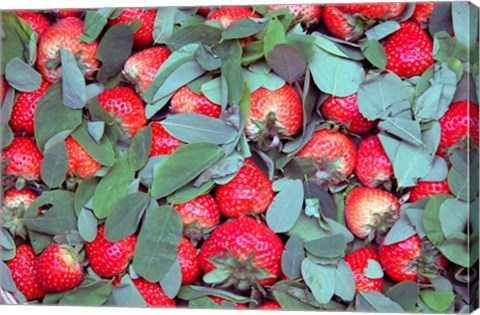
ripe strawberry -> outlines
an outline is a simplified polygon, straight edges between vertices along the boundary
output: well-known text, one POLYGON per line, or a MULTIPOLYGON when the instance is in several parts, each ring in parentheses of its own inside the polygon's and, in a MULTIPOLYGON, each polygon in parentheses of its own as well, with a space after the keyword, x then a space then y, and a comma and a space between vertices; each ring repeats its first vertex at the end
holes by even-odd
POLYGON ((198 14, 205 17, 209 14, 211 10, 210 7, 204 6, 202 7, 198 7, 198 9, 197 14, 198 14))
POLYGON ((355 145, 348 137, 337 131, 332 131, 328 129, 322 129, 315 132, 312 138, 297 154, 297 156, 302 156, 310 159, 314 161, 318 170, 316 175, 316 179, 321 182, 329 182, 333 184, 337 184, 346 179, 353 171, 355 166, 357 155, 355 145))
MULTIPOLYGON (((24 214, 28 208, 33 202, 37 198, 37 194, 25 189, 20 190, 12 189, 5 192, 2 203, 2 216, 0 220, 3 227, 9 230, 12 235, 22 237, 20 238, 26 239, 27 231, 23 221, 24 214)), ((39 215, 41 214, 41 210, 39 208, 39 215)))
POLYGON ((103 224, 97 227, 97 236, 93 242, 88 242, 85 244, 87 257, 88 257, 90 266, 96 274, 102 277, 113 277, 119 274, 126 269, 130 261, 133 257, 137 238, 135 235, 131 235, 119 241, 113 242, 109 242, 105 237, 104 233, 105 233, 103 224))
POLYGON ((180 204, 174 205, 174 207, 181 215, 184 226, 184 234, 191 239, 198 240, 202 238, 205 234, 210 232, 215 226, 217 226, 220 220, 220 213, 217 205, 213 197, 209 194, 204 194, 206 195, 199 196, 190 201, 180 204))
POLYGON ((171 100, 171 111, 174 113, 193 113, 202 114, 210 117, 219 118, 221 111, 221 106, 215 104, 203 95, 197 94, 191 90, 188 86, 185 86, 176 91, 171 100))
POLYGON ((168 298, 158 283, 152 283, 142 278, 138 278, 136 279, 132 279, 132 281, 138 290, 141 295, 144 299, 149 307, 174 307, 176 304, 175 300, 168 298))
POLYGON ((196 248, 187 238, 183 237, 179 245, 177 254, 179 261, 181 270, 182 278, 182 285, 190 284, 196 280, 199 276, 201 272, 196 248))
POLYGON ((12 189, 5 192, 2 202, 3 205, 11 209, 16 209, 23 205, 25 209, 29 207, 34 200, 38 197, 36 194, 31 191, 25 189, 19 190, 12 189))
POLYGON ((8 83, 2 75, 0 78, 0 91, 1 89, 0 98, 1 96, 0 101, 1 102, 3 103, 3 99, 4 100, 7 93, 9 87, 8 83))
POLYGON ((49 292, 60 292, 69 290, 79 285, 83 277, 83 271, 79 261, 78 255, 72 247, 68 245, 52 244, 46 248, 38 258, 35 279, 40 286, 49 292))
POLYGON ((43 79, 39 89, 35 91, 31 92, 20 92, 15 102, 12 110, 11 117, 9 123, 13 131, 18 132, 26 131, 29 135, 34 135, 34 115, 35 109, 40 99, 45 93, 49 88, 50 84, 43 79))
POLYGON ((134 39, 133 48, 138 49, 142 49, 148 46, 152 45, 153 41, 153 36, 152 36, 156 14, 158 10, 145 10, 141 8, 125 8, 120 15, 116 18, 108 21, 108 25, 111 26, 121 23, 130 24, 134 20, 140 20, 142 23, 141 27, 134 33, 134 39))
POLYGON ((281 305, 277 302, 273 301, 269 301, 262 304, 258 309, 259 310, 282 310, 282 309, 281 305))
POLYGON ((2 153, 2 161, 5 162, 9 158, 9 162, 4 167, 4 171, 6 175, 10 174, 28 180, 36 181, 40 179, 40 169, 43 156, 39 151, 35 142, 29 137, 16 135, 11 143, 2 153))
POLYGON ((121 119, 121 126, 126 129, 126 133, 132 136, 134 136, 138 130, 146 126, 147 122, 145 114, 145 109, 142 101, 135 91, 129 87, 118 87, 107 90, 99 95, 98 96, 98 100, 103 107, 108 112, 113 111, 115 116, 119 116, 121 119))
POLYGON ((205 272, 204 281, 211 283, 223 282, 225 286, 235 285, 238 289, 243 290, 247 289, 256 282, 263 286, 272 284, 281 276, 281 258, 284 246, 280 238, 263 223, 259 223, 253 217, 245 216, 224 223, 214 230, 211 235, 202 245, 199 256, 201 269, 205 272), (229 274, 228 278, 224 277, 227 272, 229 274))
MULTIPOLYGON (((223 302, 231 302, 222 298, 214 296, 209 296, 209 298, 213 300, 216 303, 221 306, 223 302)), ((248 309, 247 305, 239 303, 237 303, 233 302, 235 306, 233 307, 236 309, 248 309)))
POLYGON ((322 9, 320 5, 308 4, 298 4, 296 5, 271 5, 267 7, 267 11, 271 11, 286 8, 290 9, 290 10, 295 16, 296 20, 303 23, 308 27, 316 25, 322 17, 322 9))
POLYGON ((421 26, 426 26, 427 23, 434 8, 436 4, 435 2, 429 2, 425 3, 416 3, 415 9, 413 14, 411 18, 411 20, 421 26))
POLYGON ((353 17, 347 14, 343 11, 341 6, 337 5, 325 5, 323 12, 323 17, 325 25, 330 32, 336 37, 345 40, 351 41, 355 41, 359 39, 363 34, 364 30, 364 23, 359 19, 353 17))
POLYGON ((356 290, 359 291, 376 291, 381 292, 383 287, 383 278, 374 279, 367 277, 364 273, 365 268, 368 266, 368 260, 373 260, 378 262, 378 256, 376 252, 373 248, 369 247, 358 249, 345 256, 345 261, 351 268, 354 275, 356 290))
POLYGON ((68 152, 69 160, 69 165, 68 174, 72 176, 77 176, 83 179, 90 177, 94 175, 101 169, 102 165, 93 159, 77 141, 73 137, 69 136, 65 140, 68 152))
POLYGON ((478 105, 467 100, 450 103, 449 109, 439 121, 441 128, 441 136, 439 145, 437 149, 437 154, 441 156, 445 156, 448 148, 460 142, 463 136, 472 137, 477 145, 479 144, 479 110, 478 105))
POLYGON ((345 126, 350 132, 359 133, 365 133, 370 131, 376 124, 376 122, 367 120, 359 111, 357 99, 357 95, 356 93, 346 97, 330 97, 323 103, 321 108, 323 116, 345 126))
POLYGON ((271 182, 250 159, 245 159, 245 164, 231 181, 226 184, 218 186, 215 192, 215 197, 220 213, 224 216, 230 218, 236 218, 250 213, 257 214, 265 212, 273 199, 274 195, 271 182))
POLYGON ((158 70, 165 61, 167 60, 171 53, 166 47, 158 46, 153 47, 141 51, 129 57, 124 66, 123 71, 126 78, 136 86, 137 92, 143 94, 147 89, 153 80, 158 70))
POLYGON ((381 184, 390 180, 393 175, 393 168, 377 135, 372 135, 363 139, 358 147, 356 167, 355 168, 355 173, 362 184, 368 187, 374 188, 381 184))
POLYGON ((387 229, 391 226, 396 219, 400 206, 400 204, 396 197, 389 192, 372 188, 360 187, 356 187, 347 195, 345 202, 345 215, 347 224, 351 232, 359 238, 366 239, 368 236, 370 240, 375 236, 375 232, 385 233, 387 229))
POLYGON ((50 24, 48 20, 43 14, 32 11, 16 11, 17 16, 23 20, 31 26, 34 31, 41 35, 46 29, 50 27, 50 24))
POLYGON ((410 202, 415 202, 427 196, 438 194, 451 194, 448 184, 447 180, 443 181, 435 182, 418 182, 416 186, 411 189, 410 202))
POLYGON ((433 46, 432 42, 427 33, 423 30, 418 25, 410 21, 408 21, 401 24, 401 28, 397 31, 388 37, 384 44, 385 52, 387 56, 387 69, 392 71, 401 77, 405 77, 409 78, 415 76, 419 76, 428 68, 433 64, 432 54, 433 46))
POLYGON ((35 275, 37 267, 36 256, 31 246, 24 244, 16 248, 16 254, 14 258, 6 262, 7 265, 11 271, 13 279, 18 289, 25 297, 28 301, 43 298, 46 292, 43 288, 41 288, 35 280, 35 275))
POLYGON ((37 51, 37 63, 38 69, 46 81, 53 83, 57 82, 61 77, 60 56, 60 47, 68 50, 72 55, 76 56, 77 60, 88 70, 85 74, 86 79, 92 77, 97 68, 100 66, 100 62, 96 59, 96 55, 98 47, 98 41, 95 41, 90 44, 77 40, 84 33, 84 25, 83 21, 75 17, 69 17, 60 20, 55 24, 47 29, 40 38, 37 51))
POLYGON ((84 10, 80 9, 58 9, 60 10, 55 10, 53 11, 57 13, 58 18, 62 18, 61 19, 69 17, 78 17, 82 14, 84 10))
POLYGON ((428 279, 421 275, 422 273, 437 274, 441 272, 448 262, 444 256, 440 254, 436 248, 427 240, 421 240, 417 234, 416 234, 404 240, 390 245, 385 245, 383 241, 379 248, 379 260, 386 274, 393 280, 397 282, 410 281, 417 281, 421 283, 428 283, 428 279))
POLYGON ((152 132, 152 144, 150 153, 150 157, 152 156, 172 154, 182 143, 182 142, 172 136, 168 133, 160 122, 154 122, 151 124, 152 132))
POLYGON ((248 124, 245 131, 250 138, 257 139, 262 136, 273 137, 277 135, 287 137, 295 135, 301 127, 303 114, 301 101, 294 88, 287 84, 275 91, 271 91, 265 88, 261 88, 255 91, 251 95, 251 104, 248 124))
POLYGON ((236 21, 251 17, 252 18, 258 18, 262 17, 259 14, 255 13, 253 9, 249 7, 235 6, 227 6, 218 9, 211 14, 208 18, 208 20, 218 20, 223 28, 228 28, 229 25, 235 21, 236 21))
POLYGON ((364 17, 368 19, 380 19, 384 20, 388 19, 392 19, 398 16, 402 13, 405 8, 405 3, 361 3, 355 4, 348 4, 342 5, 342 9, 347 13, 352 14, 360 14, 364 17))

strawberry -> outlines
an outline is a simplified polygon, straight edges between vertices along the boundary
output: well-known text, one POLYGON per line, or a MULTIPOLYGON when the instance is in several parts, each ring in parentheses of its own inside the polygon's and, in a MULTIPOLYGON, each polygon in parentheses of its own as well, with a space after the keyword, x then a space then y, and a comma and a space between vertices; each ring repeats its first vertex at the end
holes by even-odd
POLYGON ((448 184, 447 180, 443 181, 433 182, 418 182, 417 185, 410 190, 411 195, 410 196, 410 202, 415 202, 427 196, 438 194, 451 194, 448 184))
POLYGON ((205 6, 201 7, 198 7, 198 9, 197 14, 198 14, 205 17, 211 12, 211 9, 209 7, 205 6))
POLYGON ((150 153, 150 157, 152 156, 172 154, 182 143, 182 142, 172 136, 168 133, 160 122, 154 122, 151 124, 152 132, 152 144, 150 153))
POLYGON ((182 285, 190 284, 195 281, 199 277, 200 273, 200 267, 196 248, 187 238, 183 237, 179 245, 177 254, 179 261, 181 270, 182 278, 182 285))
POLYGON ((13 280, 18 289, 25 297, 28 301, 39 299, 45 297, 46 291, 39 286, 35 279, 35 275, 37 267, 37 263, 35 254, 31 246, 24 244, 16 248, 16 254, 14 258, 6 262, 7 266, 11 271, 13 280))
POLYGON ((260 310, 282 310, 282 309, 281 305, 277 302, 273 301, 269 301, 264 303, 257 309, 260 310))
POLYGON ((408 21, 402 23, 400 29, 388 37, 384 43, 384 47, 387 58, 387 63, 386 68, 397 74, 398 76, 408 78, 421 75, 423 72, 433 64, 433 60, 432 55, 433 45, 432 41, 426 32, 414 22, 408 21))
POLYGON ((184 86, 175 92, 171 100, 171 111, 174 113, 193 113, 202 114, 210 117, 219 118, 221 111, 221 106, 215 104, 203 95, 198 94, 192 91, 188 86, 184 86))
POLYGON ((361 3, 355 4, 346 4, 342 6, 344 11, 350 14, 360 14, 364 17, 368 19, 381 19, 383 20, 388 19, 392 19, 398 16, 402 13, 405 8, 405 3, 361 3))
POLYGON ((404 240, 393 244, 387 245, 382 242, 379 248, 379 260, 385 272, 390 278, 396 282, 411 281, 417 281, 421 283, 428 283, 428 279, 421 274, 425 273, 432 274, 439 274, 448 263, 445 257, 439 253, 437 249, 427 240, 421 240, 417 234, 416 234, 404 240))
POLYGON ((3 102, 3 100, 4 100, 7 93, 9 87, 8 83, 2 75, 0 78, 0 85, 1 83, 0 90, 1 90, 0 97, 0 102, 4 103, 3 102))
POLYGON ((77 58, 77 59, 85 68, 85 78, 91 78, 96 70, 100 66, 100 62, 96 59, 96 55, 98 47, 98 41, 94 41, 90 44, 82 42, 77 39, 84 33, 84 22, 78 18, 74 17, 70 17, 60 20, 55 24, 47 29, 40 38, 37 51, 37 63, 38 69, 46 81, 53 83, 57 82, 61 77, 60 56, 60 48, 64 48, 77 58))
POLYGON ((16 11, 17 16, 23 20, 31 26, 34 31, 41 35, 46 29, 50 27, 50 24, 48 20, 43 14, 32 11, 16 11))
POLYGON ((36 181, 40 179, 40 169, 43 156, 38 149, 36 143, 29 137, 16 135, 11 143, 2 153, 2 161, 5 162, 9 158, 9 162, 4 166, 4 171, 6 175, 10 174, 28 180, 36 181))
POLYGON ((307 27, 314 26, 319 22, 322 16, 322 9, 320 5, 308 4, 299 4, 295 5, 271 5, 267 7, 267 11, 271 11, 280 9, 287 8, 291 11, 291 13, 295 15, 295 19, 300 22, 304 23, 307 27))
POLYGON ((434 8, 436 4, 435 2, 429 2, 425 3, 416 3, 415 9, 413 14, 411 18, 411 20, 421 26, 427 26, 427 23, 434 8))
POLYGON ((132 281, 141 295, 144 299, 149 307, 175 307, 176 303, 175 300, 168 298, 158 283, 152 283, 142 278, 138 278, 136 279, 132 279, 132 281))
POLYGON ((245 216, 224 223, 215 229, 207 240, 202 245, 199 256, 200 266, 205 273, 204 280, 209 283, 217 283, 221 282, 226 286, 234 285, 241 290, 247 290, 251 285, 258 284, 263 286, 272 284, 281 276, 281 258, 284 246, 280 238, 263 223, 256 221, 253 217, 245 216))
POLYGON ((68 174, 72 176, 78 175, 77 176, 83 179, 90 177, 96 174, 100 169, 102 165, 93 159, 77 141, 73 137, 69 136, 65 140, 68 152, 69 160, 69 165, 68 174))
POLYGON ((69 290, 79 285, 83 277, 83 271, 79 261, 78 255, 72 247, 68 245, 52 244, 46 248, 38 258, 37 263, 37 267, 35 277, 36 282, 43 288, 49 292, 60 292, 69 290))
POLYGON ((478 105, 468 100, 464 100, 450 104, 449 109, 439 121, 441 129, 441 136, 439 145, 437 149, 437 154, 444 157, 450 147, 461 142, 463 137, 473 137, 474 142, 478 145, 479 143, 479 110, 478 105))
POLYGON ((106 239, 104 233, 105 228, 102 224, 97 227, 97 235, 94 241, 86 243, 86 253, 89 260, 89 263, 94 272, 101 277, 113 277, 119 274, 126 269, 130 261, 133 257, 137 238, 135 235, 131 235, 121 240, 115 242, 111 242, 106 239))
POLYGON ((258 18, 262 17, 259 14, 255 13, 253 9, 249 7, 237 6, 227 6, 218 9, 211 14, 208 18, 208 20, 218 20, 223 28, 228 28, 229 25, 235 21, 236 21, 248 18, 258 18))
POLYGON ((357 95, 356 93, 346 97, 334 97, 332 96, 325 100, 321 108, 323 116, 328 119, 332 120, 337 123, 344 125, 350 132, 359 133, 365 133, 370 131, 376 124, 376 122, 367 120, 359 111, 357 99, 357 95))
POLYGON ((248 137, 255 139, 262 137, 274 137, 278 135, 282 137, 287 137, 295 135, 301 127, 303 114, 302 105, 301 101, 296 91, 292 86, 286 84, 273 92, 265 88, 259 88, 251 94, 251 104, 248 124, 245 131, 248 137))
POLYGON ((337 184, 346 179, 353 171, 355 166, 357 155, 355 146, 351 140, 340 132, 327 129, 322 129, 315 132, 312 138, 296 155, 301 156, 313 160, 318 170, 315 179, 321 183, 328 182, 333 184, 337 184))
POLYGON ((12 111, 11 117, 9 123, 13 131, 18 132, 26 131, 29 135, 34 135, 34 117, 35 109, 40 99, 46 92, 49 88, 50 84, 43 79, 39 89, 35 91, 31 92, 20 92, 14 104, 12 111))
POLYGON ((19 190, 12 189, 5 192, 2 202, 3 205, 11 209, 17 209, 23 205, 25 209, 29 207, 34 200, 38 197, 36 194, 31 191, 25 189, 19 190))
POLYGON ((160 46, 154 46, 141 51, 129 57, 124 66, 123 73, 126 78, 136 86, 137 91, 141 94, 145 92, 153 80, 157 72, 163 63, 167 60, 171 53, 167 48, 160 46))
POLYGON ((376 291, 381 292, 383 287, 383 278, 374 279, 367 277, 364 273, 365 268, 368 266, 368 260, 379 261, 378 255, 374 249, 370 247, 365 247, 354 251, 345 256, 344 260, 350 267, 354 275, 356 290, 359 291, 376 291))
POLYGON ((364 25, 357 19, 351 17, 347 14, 344 13, 340 6, 334 5, 325 5, 323 13, 323 17, 325 25, 330 32, 336 37, 345 40, 351 41, 355 41, 359 39, 363 34, 364 25))
MULTIPOLYGON (((24 189, 20 190, 12 189, 5 192, 2 203, 2 216, 0 219, 1 226, 9 230, 12 235, 22 237, 20 238, 26 239, 27 231, 25 226, 23 220, 24 215, 29 206, 37 199, 37 195, 31 191, 24 189)), ((38 214, 41 215, 41 211, 40 208, 38 214)))
POLYGON ((181 215, 184 226, 184 234, 188 237, 194 240, 202 239, 205 234, 210 232, 215 226, 217 226, 220 220, 220 213, 217 205, 213 197, 209 194, 204 194, 206 195, 199 196, 190 201, 180 204, 174 205, 174 207, 181 215))
MULTIPOLYGON (((222 298, 214 296, 209 296, 209 298, 213 300, 216 303, 221 306, 222 306, 222 303, 227 302, 231 302, 222 298)), ((234 308, 237 309, 248 309, 247 305, 233 302, 230 303, 234 303, 234 308)))
POLYGON ((349 192, 345 201, 345 212, 346 222, 351 232, 359 238, 364 239, 369 237, 370 241, 375 235, 375 231, 384 234, 397 218, 400 206, 399 202, 395 196, 386 191, 378 189, 362 187, 357 187, 349 192))
POLYGON ((373 188, 390 180, 393 175, 393 168, 377 135, 372 135, 363 139, 358 147, 356 167, 355 168, 355 172, 358 178, 363 185, 373 188))
POLYGON ((99 95, 98 96, 98 100, 105 110, 109 112, 113 110, 114 116, 119 116, 121 119, 121 126, 126 129, 126 133, 132 136, 134 136, 138 130, 146 126, 147 122, 145 114, 145 109, 142 101, 135 91, 129 87, 118 87, 107 90, 99 95))
POLYGON ((111 26, 121 23, 130 24, 134 20, 138 20, 142 22, 141 26, 134 34, 134 39, 133 48, 138 49, 142 49, 148 46, 152 45, 153 41, 153 36, 152 36, 156 14, 158 10, 145 10, 141 8, 125 8, 119 16, 114 19, 108 21, 108 25, 111 26))
POLYGON ((220 213, 224 216, 230 218, 236 218, 250 213, 255 214, 264 213, 272 201, 274 196, 272 187, 272 183, 250 159, 245 159, 245 165, 241 167, 239 171, 231 181, 226 184, 218 186, 215 192, 215 197, 220 213))
POLYGON ((69 17, 78 17, 82 15, 83 11, 82 9, 58 9, 60 10, 55 10, 53 11, 57 13, 58 18, 62 18, 61 19, 69 17))

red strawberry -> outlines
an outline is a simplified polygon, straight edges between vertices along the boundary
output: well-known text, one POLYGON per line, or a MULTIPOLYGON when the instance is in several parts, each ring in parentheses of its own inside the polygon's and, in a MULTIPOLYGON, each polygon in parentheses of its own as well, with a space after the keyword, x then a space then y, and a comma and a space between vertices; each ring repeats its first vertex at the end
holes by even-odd
POLYGON ((176 305, 175 300, 171 299, 167 297, 158 283, 152 283, 142 278, 138 278, 136 279, 132 279, 132 281, 146 302, 148 307, 173 307, 176 305))
POLYGON ((11 117, 9 123, 13 131, 18 132, 26 131, 29 135, 34 135, 34 115, 35 109, 40 99, 45 93, 49 89, 50 85, 47 81, 42 81, 39 89, 35 91, 31 92, 20 92, 14 104, 12 111, 11 117))
POLYGON ((357 95, 356 93, 346 97, 329 97, 322 105, 322 112, 323 116, 345 126, 350 132, 359 133, 365 133, 371 130, 375 126, 376 122, 367 120, 359 111, 357 99, 357 95))
POLYGON ((411 18, 411 20, 421 26, 426 25, 434 8, 436 4, 435 2, 428 2, 426 3, 416 3, 415 9, 413 14, 411 18))
POLYGON ((154 46, 141 51, 131 56, 127 61, 124 66, 123 72, 127 79, 133 83, 136 87, 137 91, 141 94, 145 92, 153 80, 158 70, 165 61, 167 60, 171 53, 167 48, 159 46, 154 46))
POLYGON ((183 237, 179 245, 178 250, 178 257, 180 265, 182 277, 182 285, 190 284, 195 281, 199 277, 200 273, 200 267, 196 248, 189 240, 183 237))
POLYGON ((37 199, 37 195, 31 191, 25 189, 19 190, 11 189, 13 190, 6 191, 3 197, 2 204, 7 207, 11 209, 15 209, 19 208, 23 204, 25 209, 29 207, 34 200, 37 199))
POLYGON ((105 238, 104 225, 99 225, 97 228, 97 235, 94 241, 86 243, 86 253, 89 260, 89 263, 94 272, 101 277, 113 277, 119 274, 126 269, 130 261, 133 257, 135 247, 137 238, 135 235, 131 235, 119 241, 114 242, 110 242, 105 238))
POLYGON ((410 281, 418 281, 421 283, 428 283, 427 279, 419 273, 438 274, 448 262, 429 241, 421 240, 417 234, 416 234, 404 240, 390 245, 385 245, 383 241, 379 248, 379 260, 386 274, 393 280, 397 282, 410 281))
POLYGON ((212 117, 216 118, 220 117, 221 110, 221 106, 215 104, 203 95, 198 94, 192 91, 188 86, 185 86, 176 91, 171 100, 171 111, 174 113, 194 113, 201 114, 212 117))
POLYGON ((357 155, 355 145, 348 137, 337 131, 332 131, 328 129, 322 129, 315 132, 311 140, 298 152, 297 156, 302 156, 310 159, 314 161, 317 167, 318 171, 316 175, 316 179, 322 182, 328 182, 337 184, 346 179, 353 171, 355 166, 357 155))
POLYGON ((359 4, 346 4, 341 6, 347 13, 352 14, 359 14, 363 15, 366 19, 392 19, 400 15, 403 11, 405 7, 405 3, 361 3, 363 4, 357 3, 359 4))
POLYGON ((373 248, 369 247, 358 249, 345 256, 345 260, 352 270, 355 280, 355 284, 357 291, 376 291, 381 292, 383 287, 383 278, 374 279, 372 278, 368 278, 364 273, 365 268, 368 266, 368 260, 373 260, 378 262, 378 256, 376 252, 373 248))
POLYGON ((377 231, 384 234, 388 228, 392 225, 396 218, 400 207, 400 204, 396 197, 389 192, 372 188, 358 187, 351 190, 345 201, 345 212, 346 222, 351 232, 359 238, 364 239, 368 237, 371 239, 377 231))
POLYGON ((152 144, 150 153, 150 157, 152 156, 172 154, 182 143, 182 142, 172 136, 168 133, 160 122, 154 122, 151 124, 152 132, 152 144))
POLYGON ((125 8, 122 12, 117 18, 108 21, 108 25, 111 26, 121 23, 130 24, 134 20, 140 20, 142 23, 141 27, 134 33, 134 40, 133 47, 136 49, 142 49, 148 46, 152 45, 153 41, 153 36, 152 36, 156 14, 158 10, 145 10, 141 8, 125 8))
POLYGON ((392 71, 401 77, 406 77, 408 78, 421 75, 423 72, 433 64, 432 53, 433 45, 431 40, 426 32, 413 22, 408 21, 401 24, 401 28, 393 34, 388 37, 384 44, 385 52, 387 56, 387 69, 392 71))
MULTIPOLYGON (((223 302, 231 302, 222 298, 214 296, 209 296, 209 298, 213 300, 216 303, 221 306, 223 302)), ((233 302, 235 304, 234 308, 237 309, 248 309, 247 305, 233 302)))
POLYGON ((295 15, 295 19, 303 23, 308 27, 313 26, 317 24, 321 18, 322 14, 322 9, 320 5, 308 4, 299 4, 295 5, 271 5, 267 7, 267 11, 271 11, 286 8, 290 9, 290 11, 295 15))
POLYGON ((19 291, 24 294, 25 298, 28 300, 34 300, 43 298, 46 292, 43 288, 41 288, 35 280, 35 275, 37 267, 36 256, 31 246, 27 245, 21 245, 16 250, 16 254, 14 258, 6 262, 7 265, 11 271, 13 279, 19 291))
POLYGON ((204 194, 206 195, 199 196, 190 201, 180 204, 174 205, 174 207, 181 215, 184 226, 184 234, 188 237, 195 240, 201 239, 206 232, 210 232, 220 221, 220 213, 217 205, 213 197, 209 194, 204 194))
POLYGON ((439 145, 437 149, 437 154, 441 156, 445 156, 448 148, 460 142, 461 138, 465 136, 469 137, 473 137, 474 141, 478 146, 479 142, 479 110, 478 105, 467 100, 451 103, 448 110, 439 121, 441 128, 441 136, 439 145))
POLYGON ((263 223, 259 223, 252 217, 245 216, 240 218, 225 222, 212 232, 211 236, 204 242, 201 248, 199 257, 202 270, 206 273, 204 280, 212 283, 223 282, 225 286, 234 285, 241 290, 249 289, 255 282, 263 286, 272 284, 281 276, 281 258, 283 250, 283 243, 279 237, 263 223), (225 273, 230 274, 226 280, 225 273))
POLYGON ((142 101, 135 91, 129 87, 118 87, 107 90, 99 95, 98 96, 98 100, 103 107, 108 112, 113 111, 115 116, 119 116, 121 119, 121 126, 124 127, 129 135, 134 136, 138 130, 146 126, 147 122, 145 114, 145 109, 142 101))
POLYGON ((261 88, 255 91, 251 95, 251 103, 249 121, 245 131, 250 138, 257 138, 263 135, 272 137, 276 135, 285 136, 292 136, 296 134, 301 127, 303 114, 301 101, 294 88, 287 84, 275 91, 271 91, 265 88, 261 88), (257 125, 259 121, 261 126, 257 125))
POLYGON ((15 176, 34 181, 40 179, 40 169, 43 156, 38 149, 36 144, 30 137, 22 136, 15 136, 12 142, 2 153, 2 161, 4 162, 8 159, 10 160, 3 169, 6 175, 10 174, 15 176))
POLYGON ((36 32, 40 35, 48 28, 50 27, 50 24, 48 20, 43 14, 32 11, 16 11, 17 16, 29 24, 35 32, 36 32))
POLYGON ((89 70, 85 74, 86 79, 92 77, 96 69, 100 66, 100 62, 96 59, 96 55, 98 47, 98 41, 95 41, 90 44, 82 42, 77 39, 84 33, 84 22, 76 17, 70 17, 60 20, 55 24, 47 29, 40 38, 37 51, 37 63, 38 69, 46 81, 53 83, 58 81, 61 77, 60 56, 60 48, 64 48, 74 55, 85 68, 89 70))
POLYGON ((358 178, 363 185, 372 188, 390 180, 393 175, 393 168, 377 135, 372 135, 362 140, 358 148, 355 172, 358 178))
POLYGON ((211 9, 209 7, 205 6, 201 7, 199 7, 197 13, 200 15, 205 17, 210 13, 211 9))
POLYGON ((262 17, 259 14, 255 13, 253 9, 249 7, 235 6, 227 6, 218 9, 211 14, 208 18, 208 20, 218 20, 222 26, 222 27, 227 28, 232 23, 239 20, 249 18, 249 17, 254 18, 258 18, 262 17))
POLYGON ((218 186, 215 192, 215 198, 220 212, 224 217, 235 218, 251 213, 258 214, 265 212, 273 199, 274 195, 271 182, 250 159, 245 159, 245 164, 231 181, 226 184, 218 186))
POLYGON ((415 202, 427 196, 438 194, 451 194, 448 184, 447 180, 443 181, 435 182, 418 182, 416 186, 411 189, 410 202, 415 202))
POLYGON ((59 18, 74 17, 79 17, 83 12, 83 10, 79 9, 61 9, 57 10, 54 10, 59 18))
POLYGON ((77 176, 83 179, 90 177, 94 175, 101 169, 102 165, 93 159, 77 141, 70 136, 65 139, 69 157, 69 166, 68 173, 72 176, 78 175, 77 176))
POLYGON ((281 305, 277 302, 273 301, 269 301, 262 304, 258 309, 259 310, 282 310, 282 309, 281 305))
POLYGON ((36 281, 41 287, 50 292, 60 292, 69 290, 79 285, 83 277, 83 271, 79 261, 78 255, 72 247, 68 245, 52 244, 46 248, 38 258, 35 279, 36 281))
POLYGON ((327 28, 334 36, 344 40, 355 41, 359 39, 362 35, 364 30, 364 24, 357 19, 351 17, 347 14, 344 13, 340 6, 334 5, 325 5, 323 13, 323 17, 325 24, 327 28))
POLYGON ((4 103, 3 102, 3 100, 4 100, 7 93, 9 87, 8 83, 2 75, 0 78, 1 87, 0 85, 0 89, 1 90, 0 97, 1 95, 0 102, 4 103))

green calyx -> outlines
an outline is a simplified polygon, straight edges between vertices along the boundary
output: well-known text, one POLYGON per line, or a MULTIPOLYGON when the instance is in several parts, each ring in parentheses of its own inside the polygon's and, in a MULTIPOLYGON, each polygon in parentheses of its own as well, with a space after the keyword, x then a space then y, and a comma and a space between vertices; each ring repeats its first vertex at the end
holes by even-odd
POLYGON ((258 120, 252 119, 255 126, 255 130, 250 134, 249 138, 255 142, 256 142, 258 148, 262 151, 268 151, 274 148, 280 148, 282 144, 280 140, 289 138, 287 129, 279 124, 277 120, 274 112, 270 112, 267 116, 265 120, 258 120))
POLYGON ((381 241, 391 228, 398 219, 399 217, 396 208, 392 208, 391 211, 386 212, 382 214, 376 213, 373 214, 373 218, 371 223, 365 226, 369 231, 368 237, 367 238, 369 242, 373 241, 375 239, 377 243, 380 243, 381 241))

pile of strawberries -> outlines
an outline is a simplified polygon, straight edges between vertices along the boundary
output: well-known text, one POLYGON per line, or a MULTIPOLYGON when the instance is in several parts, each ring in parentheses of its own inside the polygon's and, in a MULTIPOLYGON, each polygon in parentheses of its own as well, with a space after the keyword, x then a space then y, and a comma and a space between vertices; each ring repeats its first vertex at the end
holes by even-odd
POLYGON ((3 303, 169 307, 402 312, 468 312, 476 305, 478 289, 478 165, 478 26, 464 23, 465 13, 478 23, 478 9, 467 3, 430 3, 405 3, 176 8, 120 8, 3 12, 1 81, 2 121, 2 188, 0 298, 3 303))

